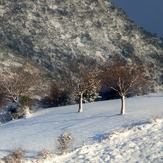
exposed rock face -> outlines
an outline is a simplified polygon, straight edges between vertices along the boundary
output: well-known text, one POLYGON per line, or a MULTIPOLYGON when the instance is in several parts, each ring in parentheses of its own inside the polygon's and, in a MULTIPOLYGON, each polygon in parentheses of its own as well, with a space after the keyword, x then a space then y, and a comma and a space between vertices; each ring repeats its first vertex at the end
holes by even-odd
POLYGON ((0 45, 1 49, 0 54, 0 63, 5 61, 14 59, 16 63, 21 63, 27 57, 29 62, 35 62, 42 65, 52 72, 57 74, 68 62, 75 61, 78 55, 86 55, 101 60, 109 60, 113 55, 118 54, 126 58, 133 59, 142 64, 146 64, 150 69, 150 71, 156 82, 152 88, 156 91, 162 91, 161 86, 162 78, 161 74, 163 69, 161 64, 163 53, 163 44, 159 38, 155 38, 149 33, 145 32, 142 28, 137 26, 127 17, 123 11, 115 6, 107 0, 22 0, 1 0, 0 5, 0 45))

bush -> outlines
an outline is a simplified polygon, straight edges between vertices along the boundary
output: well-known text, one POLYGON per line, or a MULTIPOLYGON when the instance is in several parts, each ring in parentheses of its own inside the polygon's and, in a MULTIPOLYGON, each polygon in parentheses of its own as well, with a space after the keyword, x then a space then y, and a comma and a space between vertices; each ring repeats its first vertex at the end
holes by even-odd
POLYGON ((22 163, 23 157, 24 159, 25 151, 21 148, 20 147, 12 151, 11 152, 11 153, 4 157, 3 160, 5 163, 22 163))
MULTIPOLYGON (((4 94, 0 92, 0 108, 1 108, 7 104, 5 100, 5 98, 4 94)), ((0 85, 0 87, 1 87, 1 86, 0 85)))
POLYGON ((93 102, 97 100, 97 101, 102 97, 98 95, 100 94, 98 93, 94 93, 92 94, 88 92, 86 92, 83 96, 83 102, 86 103, 93 102))
POLYGON ((34 102, 34 100, 27 96, 21 96, 20 101, 20 102, 23 106, 27 106, 30 107, 34 102))
POLYGON ((69 148, 71 147, 72 143, 74 140, 74 138, 73 138, 71 133, 67 132, 66 132, 62 134, 58 137, 58 141, 59 145, 58 143, 58 148, 57 148, 61 154, 62 154, 66 153, 69 148))
POLYGON ((24 115, 24 110, 22 106, 19 102, 16 102, 9 104, 6 109, 9 116, 11 116, 11 119, 18 119, 23 117, 24 115))
POLYGON ((58 84, 54 83, 53 82, 50 86, 49 91, 48 89, 49 94, 46 98, 42 100, 42 105, 43 103, 44 107, 52 107, 63 106, 69 104, 70 99, 69 96, 69 92, 63 89, 61 89, 61 88, 58 84))
POLYGON ((37 156, 37 160, 38 160, 42 161, 47 159, 51 157, 51 154, 48 150, 44 149, 42 151, 38 152, 37 156))
POLYGON ((157 116, 155 117, 150 119, 149 122, 151 124, 153 124, 157 122, 160 118, 157 116))

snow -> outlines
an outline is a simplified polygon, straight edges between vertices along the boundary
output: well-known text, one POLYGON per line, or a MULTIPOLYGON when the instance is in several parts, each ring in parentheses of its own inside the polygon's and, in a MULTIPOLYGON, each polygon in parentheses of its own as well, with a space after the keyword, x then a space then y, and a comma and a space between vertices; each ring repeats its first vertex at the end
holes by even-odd
POLYGON ((75 105, 45 109, 40 110, 32 114, 32 116, 17 120, 4 124, 0 125, 0 159, 10 153, 10 151, 17 147, 22 147, 26 152, 26 157, 29 158, 34 156, 43 149, 49 150, 54 153, 58 136, 65 132, 70 132, 75 139, 74 144, 74 151, 65 155, 52 158, 50 162, 105 162, 151 162, 163 162, 163 94, 159 95, 153 95, 134 97, 126 99, 126 114, 122 116, 120 114, 120 99, 116 100, 105 101, 86 104, 83 105, 84 112, 78 114, 78 105, 75 105), (155 117, 159 117, 161 118, 155 121, 155 117), (147 122, 151 119, 149 123, 147 122))
POLYGON ((51 161, 58 162, 65 162, 69 163, 84 162, 91 162, 96 163, 98 162, 103 163, 108 162, 113 163, 138 162, 148 163, 149 162, 155 162, 159 163, 163 162, 163 141, 162 143, 163 135, 163 119, 159 122, 152 124, 146 124, 136 127, 132 128, 131 130, 123 131, 114 134, 110 136, 111 137, 105 140, 100 143, 96 143, 92 145, 86 145, 72 153, 68 154, 63 157, 59 157, 61 156, 56 157, 51 161))

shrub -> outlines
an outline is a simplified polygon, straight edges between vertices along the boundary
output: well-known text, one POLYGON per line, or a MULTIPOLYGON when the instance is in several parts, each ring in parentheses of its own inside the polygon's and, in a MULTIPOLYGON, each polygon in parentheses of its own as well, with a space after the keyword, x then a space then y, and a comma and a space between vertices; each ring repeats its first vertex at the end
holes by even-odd
POLYGON ((34 102, 34 100, 27 96, 21 96, 20 101, 20 102, 23 106, 27 106, 30 107, 34 102))
POLYGON ((38 152, 37 156, 37 160, 38 160, 42 161, 47 159, 51 157, 51 154, 48 150, 44 149, 42 151, 38 152))
POLYGON ((7 111, 6 115, 8 118, 8 119, 12 120, 16 119, 23 118, 25 114, 26 115, 29 111, 29 107, 28 106, 24 106, 20 103, 19 102, 15 102, 10 104, 6 107, 6 113, 7 111))
POLYGON ((153 124, 157 122, 160 118, 157 116, 155 117, 150 119, 149 122, 151 124, 153 124))
POLYGON ((58 148, 57 148, 61 154, 65 154, 63 153, 67 152, 67 150, 71 147, 72 143, 74 140, 74 138, 73 138, 71 133, 67 132, 66 132, 62 134, 58 137, 58 141, 59 145, 58 143, 58 148))
POLYGON ((10 117, 11 115, 11 119, 18 119, 23 117, 24 113, 24 111, 21 104, 19 102, 15 102, 10 104, 9 104, 6 109, 7 112, 10 117))
POLYGON ((49 90, 48 89, 49 94, 46 98, 42 100, 42 104, 46 107, 52 107, 63 106, 69 104, 70 99, 69 96, 69 92, 64 89, 62 89, 60 85, 59 85, 54 82, 52 83, 51 84, 49 90))
POLYGON ((25 153, 25 151, 21 148, 20 147, 12 151, 11 152, 11 153, 4 157, 3 160, 5 163, 21 163, 24 157, 25 153))
MULTIPOLYGON (((4 94, 0 92, 0 107, 1 109, 4 105, 5 106, 6 103, 4 94)), ((1 87, 1 86, 0 85, 0 87, 1 87)), ((0 91, 1 91, 1 90, 0 89, 0 91)), ((0 111, 1 111, 1 110, 0 109, 0 111)))

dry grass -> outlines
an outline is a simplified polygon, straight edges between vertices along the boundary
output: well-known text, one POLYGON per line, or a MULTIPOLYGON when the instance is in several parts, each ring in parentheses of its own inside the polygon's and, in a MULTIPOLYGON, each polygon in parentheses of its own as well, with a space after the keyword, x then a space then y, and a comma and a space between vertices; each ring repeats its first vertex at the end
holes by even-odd
POLYGON ((23 159, 25 155, 25 151, 20 147, 18 148, 17 148, 12 151, 10 151, 12 152, 3 158, 4 163, 22 163, 23 159))

